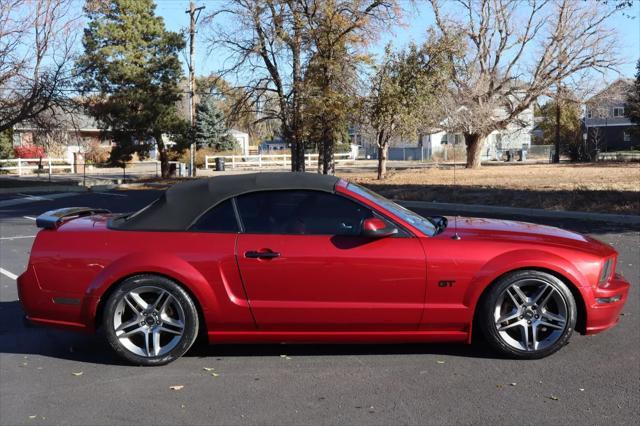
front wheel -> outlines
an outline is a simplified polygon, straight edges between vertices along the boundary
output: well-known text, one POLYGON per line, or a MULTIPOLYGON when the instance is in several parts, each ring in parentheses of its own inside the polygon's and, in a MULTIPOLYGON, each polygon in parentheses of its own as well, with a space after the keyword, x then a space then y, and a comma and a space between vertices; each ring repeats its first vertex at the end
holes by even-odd
POLYGON ((481 331, 491 346, 500 353, 514 358, 535 359, 548 356, 567 344, 575 326, 577 312, 575 300, 569 288, 558 278, 545 272, 530 270, 525 270, 508 274, 493 284, 481 303, 478 319, 481 331))
POLYGON ((189 294, 181 287, 174 282, 164 277, 152 275, 139 275, 127 279, 120 284, 106 302, 103 318, 103 326, 108 341, 119 356, 134 364, 148 366, 163 365, 173 361, 183 355, 192 345, 196 339, 199 327, 197 310, 189 294))

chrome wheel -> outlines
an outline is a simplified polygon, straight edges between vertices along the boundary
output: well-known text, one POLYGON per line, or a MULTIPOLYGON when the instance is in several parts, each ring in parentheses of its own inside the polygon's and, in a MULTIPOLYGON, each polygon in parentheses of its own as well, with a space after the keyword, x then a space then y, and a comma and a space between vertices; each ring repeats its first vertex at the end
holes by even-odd
POLYGON ((127 292, 118 302, 114 311, 112 324, 115 334, 121 345, 134 354, 143 357, 157 357, 167 354, 179 344, 183 337, 185 326, 185 312, 176 298, 168 291, 159 287, 149 285, 136 288, 127 292))
POLYGON ((556 286, 542 279, 536 278, 526 278, 515 282, 508 286, 498 297, 493 312, 495 326, 499 336, 506 344, 515 349, 525 351, 535 351, 542 350, 551 346, 558 341, 563 334, 568 323, 568 305, 563 295, 556 286))

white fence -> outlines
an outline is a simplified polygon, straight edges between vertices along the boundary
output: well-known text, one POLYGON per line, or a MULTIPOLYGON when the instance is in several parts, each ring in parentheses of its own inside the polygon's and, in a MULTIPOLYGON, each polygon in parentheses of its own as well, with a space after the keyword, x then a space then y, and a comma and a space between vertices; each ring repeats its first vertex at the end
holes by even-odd
POLYGON ((66 163, 64 159, 56 158, 23 158, 21 159, 6 159, 0 160, 0 171, 6 171, 20 176, 24 174, 30 174, 34 171, 40 170, 41 173, 52 173, 56 170, 67 170, 72 173, 73 166, 66 163))
MULTIPOLYGON (((285 168, 291 165, 291 154, 261 154, 255 155, 209 156, 205 156, 205 169, 215 168, 215 158, 223 158, 225 161, 225 166, 233 169, 240 168, 284 167, 285 168)), ((338 153, 334 154, 335 164, 342 164, 354 161, 350 153, 338 153)), ((307 167, 317 165, 318 159, 318 154, 305 154, 305 163, 307 167)))
POLYGON ((604 152, 598 153, 597 158, 598 161, 640 161, 640 152, 634 151, 626 151, 622 152, 604 152))

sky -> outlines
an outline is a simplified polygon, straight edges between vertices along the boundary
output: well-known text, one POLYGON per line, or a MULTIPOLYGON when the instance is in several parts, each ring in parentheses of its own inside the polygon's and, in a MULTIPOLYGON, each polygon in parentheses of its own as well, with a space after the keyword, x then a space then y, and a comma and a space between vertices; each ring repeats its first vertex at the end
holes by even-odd
MULTIPOLYGON (((620 77, 634 77, 636 61, 640 58, 640 0, 634 0, 633 6, 625 12, 627 16, 618 13, 611 19, 610 23, 618 32, 620 56, 625 63, 619 69, 620 75, 611 72, 604 76, 595 76, 602 79, 602 85, 620 77)), ((412 8, 411 3, 404 0, 400 0, 407 8, 403 18, 404 24, 393 31, 382 35, 372 46, 372 51, 378 55, 382 53, 386 44, 390 42, 394 47, 399 48, 406 46, 413 41, 419 43, 425 39, 427 28, 432 25, 434 21, 433 14, 425 1, 417 0, 412 8)), ((157 7, 156 13, 164 18, 167 28, 173 31, 185 31, 189 24, 189 15, 185 12, 189 6, 189 0, 156 0, 157 7)), ((206 75, 214 72, 220 68, 225 55, 221 52, 207 52, 203 33, 196 36, 196 74, 201 75, 206 75)), ((205 13, 214 9, 222 0, 201 0, 196 2, 196 6, 205 5, 205 13)))

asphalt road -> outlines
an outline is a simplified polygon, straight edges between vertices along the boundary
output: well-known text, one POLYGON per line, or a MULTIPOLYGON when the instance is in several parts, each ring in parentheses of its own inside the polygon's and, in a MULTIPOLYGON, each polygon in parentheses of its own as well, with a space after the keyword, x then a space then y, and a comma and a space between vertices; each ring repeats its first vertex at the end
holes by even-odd
POLYGON ((592 337, 574 335, 570 344, 558 353, 540 361, 519 361, 499 359, 480 345, 413 344, 407 345, 242 345, 198 346, 178 361, 161 368, 132 367, 120 364, 100 337, 49 329, 24 327, 13 276, 23 272, 36 229, 33 218, 46 210, 67 206, 105 207, 117 212, 137 209, 158 196, 155 191, 129 191, 92 194, 48 194, 41 196, 6 195, 0 197, 0 403, 0 424, 297 424, 302 423, 413 424, 494 423, 503 424, 636 424, 640 416, 640 311, 639 307, 640 243, 639 229, 602 223, 544 221, 550 224, 585 232, 613 245, 620 253, 618 268, 632 283, 631 295, 617 328, 592 337), (185 386, 178 391, 169 388, 176 385, 185 386))

